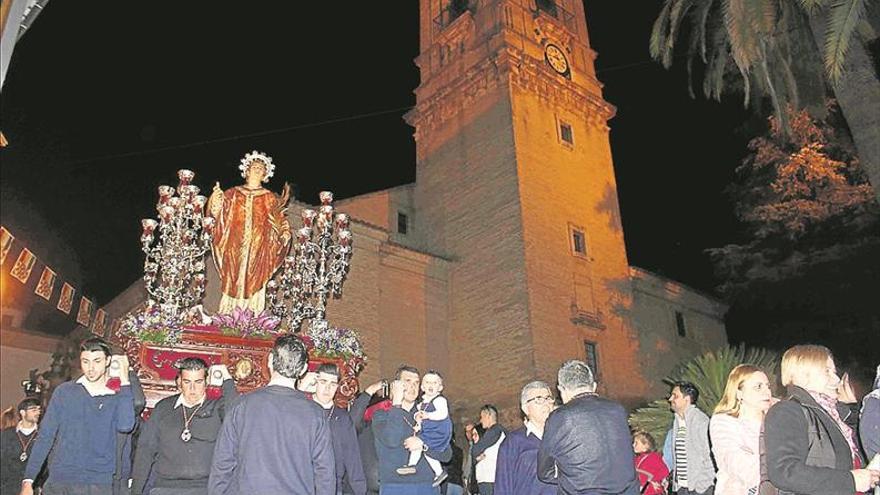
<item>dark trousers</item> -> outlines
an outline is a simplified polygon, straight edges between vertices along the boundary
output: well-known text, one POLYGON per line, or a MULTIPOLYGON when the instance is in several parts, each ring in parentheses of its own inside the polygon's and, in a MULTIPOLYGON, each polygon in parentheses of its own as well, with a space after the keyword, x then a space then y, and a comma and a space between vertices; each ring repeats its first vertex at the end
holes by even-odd
POLYGON ((478 483, 479 490, 479 494, 482 495, 493 495, 494 491, 494 483, 478 483))
POLYGON ((112 495, 113 489, 112 485, 73 484, 57 483, 48 482, 43 485, 42 495, 112 495))
POLYGON ((714 495, 714 486, 712 486, 703 492, 699 492, 687 489, 688 488, 680 488, 676 493, 676 495, 714 495))
POLYGON ((158 487, 153 487, 149 493, 149 495, 208 495, 207 487, 193 488, 180 488, 158 487))

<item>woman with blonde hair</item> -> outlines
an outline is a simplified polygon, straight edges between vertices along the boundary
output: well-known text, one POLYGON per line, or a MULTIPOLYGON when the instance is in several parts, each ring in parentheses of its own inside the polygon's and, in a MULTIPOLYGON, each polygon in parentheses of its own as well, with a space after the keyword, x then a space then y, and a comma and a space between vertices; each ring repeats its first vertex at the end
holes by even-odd
POLYGON ((714 411, 709 428, 713 454, 718 468, 715 490, 716 495, 743 495, 756 493, 760 480, 760 470, 759 443, 761 427, 765 414, 771 405, 772 397, 768 377, 762 370, 755 366, 747 364, 737 365, 729 374, 725 389, 721 399, 714 411))
POLYGON ((824 495, 851 495, 856 492, 865 492, 876 486, 880 477, 880 472, 863 468, 866 462, 860 454, 852 428, 845 422, 850 411, 840 399, 853 400, 853 394, 847 380, 839 379, 831 351, 822 345, 799 345, 786 350, 781 363, 782 384, 787 387, 787 398, 772 406, 765 417, 764 429, 767 475, 771 484, 783 494, 824 495))

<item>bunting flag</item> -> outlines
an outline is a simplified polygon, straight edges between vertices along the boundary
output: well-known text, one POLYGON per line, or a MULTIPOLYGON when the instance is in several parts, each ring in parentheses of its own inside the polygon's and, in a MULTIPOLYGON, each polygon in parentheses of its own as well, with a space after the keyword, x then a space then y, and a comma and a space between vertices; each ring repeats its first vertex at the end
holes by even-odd
POLYGON ((71 285, 65 282, 62 287, 61 292, 57 306, 57 309, 65 313, 66 314, 70 314, 72 307, 75 289, 71 285))
POLYGON ((105 337, 111 339, 116 337, 121 327, 123 320, 122 318, 115 318, 111 324, 109 332, 105 337))
POLYGON ((87 298, 83 296, 80 300, 79 310, 78 311, 76 321, 84 327, 88 327, 91 317, 91 308, 92 302, 87 298))
POLYGON ((56 279, 56 273, 47 266, 45 266, 34 292, 39 296, 43 298, 47 301, 51 299, 56 279))
MULTIPOLYGON (((7 269, 10 265, 5 263, 8 257, 11 261, 12 246, 16 246, 17 259, 9 271, 10 275, 26 286, 26 293, 34 286, 33 293, 51 304, 56 282, 61 282, 57 272, 44 263, 27 247, 18 245, 23 243, 18 239, 4 226, 0 226, 0 265, 4 265, 7 269), (36 282, 29 278, 35 270, 42 273, 36 282)), ((91 314, 94 303, 86 297, 81 297, 76 318, 77 323, 88 328, 91 322, 94 333, 101 335, 108 331, 108 316, 105 310, 101 309, 97 310, 92 321, 91 314)), ((70 316, 75 300, 76 290, 69 282, 63 282, 56 308, 65 314, 70 316)), ((112 333, 122 320, 117 320, 113 322, 114 328, 109 329, 112 333)))
POLYGON ((10 273, 15 278, 24 284, 26 284, 36 261, 36 258, 30 250, 26 248, 24 248, 19 255, 17 260, 10 273))
POLYGON ((103 337, 105 330, 105 322, 106 314, 103 309, 98 309, 95 314, 95 316, 92 325, 92 333, 103 337))
POLYGON ((10 250, 14 240, 14 236, 4 227, 0 227, 0 266, 2 266, 10 250))

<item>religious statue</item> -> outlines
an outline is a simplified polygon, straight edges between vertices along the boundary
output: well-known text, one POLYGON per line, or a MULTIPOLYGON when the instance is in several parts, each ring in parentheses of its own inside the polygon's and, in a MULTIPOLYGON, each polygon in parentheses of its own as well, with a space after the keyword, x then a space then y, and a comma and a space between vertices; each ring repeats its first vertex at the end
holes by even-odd
POLYGON ((291 236, 290 225, 286 216, 286 207, 289 200, 289 185, 285 183, 281 197, 261 186, 275 174, 271 157, 256 151, 245 155, 239 167, 245 180, 245 184, 223 191, 217 182, 208 201, 208 212, 215 220, 212 248, 213 259, 221 278, 221 299, 218 313, 230 313, 236 308, 249 309, 259 315, 265 308, 265 291, 267 283, 281 264, 289 249, 291 236))

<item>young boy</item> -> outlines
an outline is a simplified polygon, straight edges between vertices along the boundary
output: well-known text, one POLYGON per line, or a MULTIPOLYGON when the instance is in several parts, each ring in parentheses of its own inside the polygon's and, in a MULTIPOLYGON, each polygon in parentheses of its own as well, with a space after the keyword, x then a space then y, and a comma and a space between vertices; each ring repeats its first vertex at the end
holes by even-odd
MULTIPOLYGON (((441 394, 443 389, 443 377, 437 370, 429 370, 423 377, 421 382, 422 398, 418 404, 415 416, 416 424, 415 430, 429 449, 442 451, 450 444, 452 433, 452 422, 449 416, 449 409, 447 399, 441 394)), ((439 486, 448 476, 440 461, 426 455, 426 460, 435 474, 433 486, 439 486)), ((409 466, 415 466, 422 455, 421 451, 410 452, 409 466)))

